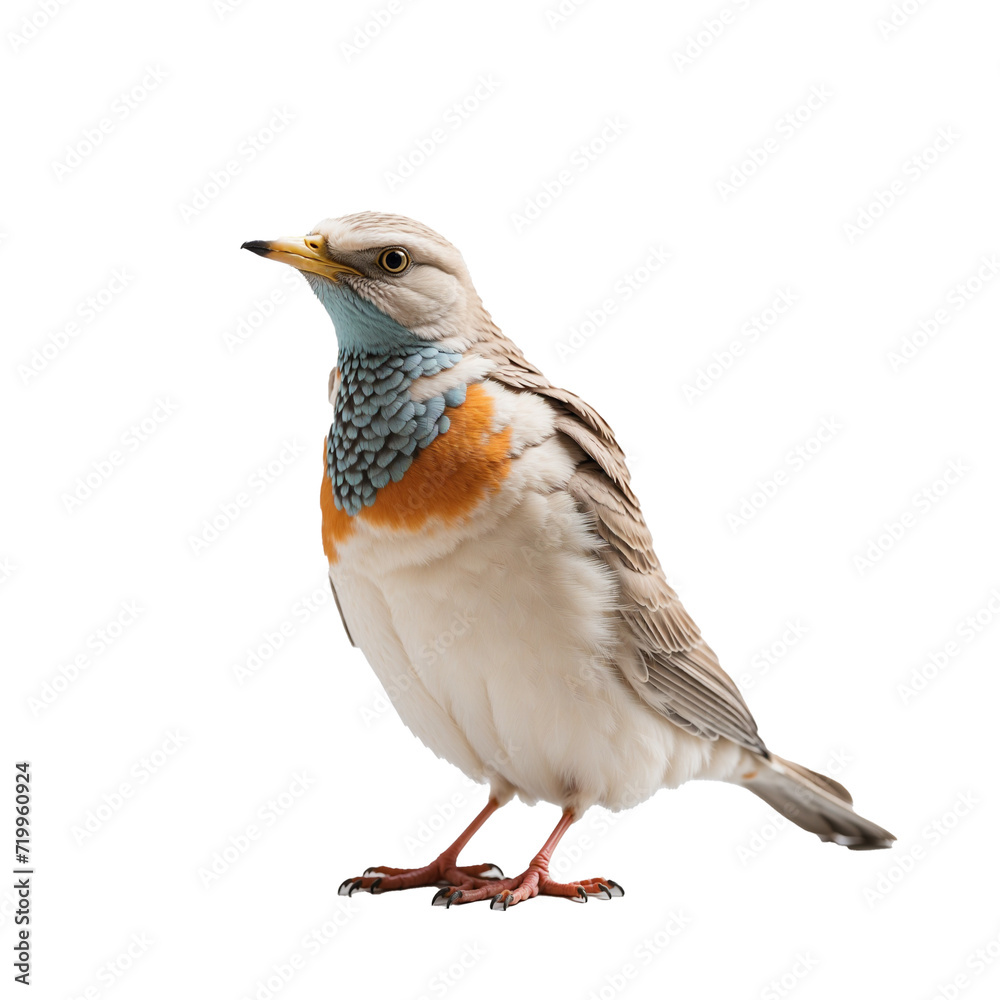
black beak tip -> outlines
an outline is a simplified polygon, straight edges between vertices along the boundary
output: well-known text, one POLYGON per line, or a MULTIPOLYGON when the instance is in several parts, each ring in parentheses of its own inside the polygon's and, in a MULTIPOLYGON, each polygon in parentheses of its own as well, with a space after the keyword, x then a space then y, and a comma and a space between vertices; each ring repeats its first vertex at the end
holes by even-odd
POLYGON ((255 240, 245 242, 241 245, 241 249, 245 249, 260 255, 266 255, 270 249, 269 244, 265 241, 255 240))

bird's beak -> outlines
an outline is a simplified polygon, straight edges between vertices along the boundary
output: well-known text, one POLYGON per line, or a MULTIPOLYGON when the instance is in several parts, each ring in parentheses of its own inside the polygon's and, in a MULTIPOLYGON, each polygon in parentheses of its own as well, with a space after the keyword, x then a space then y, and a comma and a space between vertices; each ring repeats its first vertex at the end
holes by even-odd
POLYGON ((241 247, 262 256, 286 263, 300 270, 314 273, 335 281, 341 273, 360 275, 360 271, 330 259, 326 252, 323 236, 309 235, 303 238, 266 241, 246 241, 241 247))

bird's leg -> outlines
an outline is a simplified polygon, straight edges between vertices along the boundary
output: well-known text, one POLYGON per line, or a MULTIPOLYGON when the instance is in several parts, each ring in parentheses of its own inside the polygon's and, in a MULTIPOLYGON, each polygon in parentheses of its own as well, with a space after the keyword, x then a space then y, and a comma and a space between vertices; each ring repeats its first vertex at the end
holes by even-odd
POLYGON ((374 893, 419 887, 457 883, 471 887, 477 887, 495 884, 498 879, 503 879, 503 873, 497 865, 485 864, 461 867, 457 866, 458 855, 493 812, 500 808, 497 799, 491 797, 487 804, 460 836, 433 861, 425 866, 413 869, 400 869, 381 866, 367 869, 362 877, 346 879, 337 890, 340 895, 351 895, 356 891, 366 891, 374 893))
POLYGON ((556 882, 549 874, 549 865, 553 851, 575 819, 574 811, 566 809, 549 837, 521 875, 511 878, 500 878, 477 886, 471 881, 449 885, 439 891, 434 898, 433 904, 450 906, 454 903, 464 903, 491 898, 491 909, 507 910, 509 906, 538 895, 559 896, 586 903, 591 895, 604 899, 623 896, 625 891, 613 880, 596 878, 569 883, 556 882))

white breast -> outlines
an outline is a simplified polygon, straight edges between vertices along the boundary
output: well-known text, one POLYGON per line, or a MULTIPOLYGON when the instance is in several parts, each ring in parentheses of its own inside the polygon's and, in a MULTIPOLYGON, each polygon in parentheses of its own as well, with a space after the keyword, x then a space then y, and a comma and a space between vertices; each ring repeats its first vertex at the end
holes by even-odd
POLYGON ((613 665, 632 652, 614 609, 619 596, 612 574, 593 551, 602 543, 563 486, 579 458, 570 442, 553 434, 551 414, 544 400, 491 385, 498 421, 515 429, 511 445, 518 455, 502 487, 459 529, 408 537, 359 531, 343 544, 331 574, 354 640, 365 654, 404 722, 428 746, 476 780, 488 781, 501 800, 514 792, 527 801, 545 800, 581 810, 594 803, 617 809, 638 803, 660 788, 696 777, 724 777, 736 767, 741 753, 729 742, 710 743, 681 731, 640 701, 613 665))

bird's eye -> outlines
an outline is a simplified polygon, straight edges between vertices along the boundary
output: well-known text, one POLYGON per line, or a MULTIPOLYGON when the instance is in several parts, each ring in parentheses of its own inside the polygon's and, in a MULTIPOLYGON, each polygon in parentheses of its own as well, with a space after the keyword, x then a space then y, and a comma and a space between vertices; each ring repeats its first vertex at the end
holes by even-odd
POLYGON ((406 269, 410 263, 410 258, 407 252, 401 248, 391 248, 381 252, 377 259, 378 265, 384 270, 392 274, 396 274, 400 273, 406 269))

